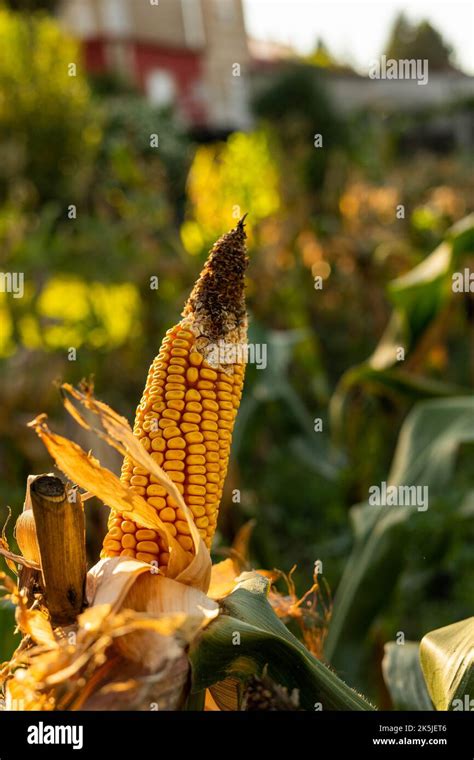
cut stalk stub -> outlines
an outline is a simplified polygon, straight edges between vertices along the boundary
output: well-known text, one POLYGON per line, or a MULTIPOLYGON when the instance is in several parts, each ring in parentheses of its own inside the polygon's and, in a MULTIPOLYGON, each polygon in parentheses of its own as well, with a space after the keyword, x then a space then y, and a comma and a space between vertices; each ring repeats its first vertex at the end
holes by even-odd
POLYGON ((59 478, 49 475, 41 475, 30 482, 30 493, 46 603, 53 625, 68 625, 74 623, 84 606, 84 589, 86 574, 85 530, 84 514, 79 495, 76 492, 74 500, 69 501, 65 485, 59 478))

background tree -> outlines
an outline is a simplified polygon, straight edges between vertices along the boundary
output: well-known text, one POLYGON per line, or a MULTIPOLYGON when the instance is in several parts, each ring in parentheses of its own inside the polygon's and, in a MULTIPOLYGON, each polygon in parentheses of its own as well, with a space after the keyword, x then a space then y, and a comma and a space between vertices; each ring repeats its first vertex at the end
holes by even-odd
POLYGON ((325 68, 335 68, 339 66, 335 58, 333 57, 325 43, 321 38, 318 38, 316 45, 312 53, 306 59, 308 63, 325 68))
POLYGON ((396 18, 383 54, 389 58, 398 59, 428 59, 431 70, 441 70, 454 69, 451 60, 452 47, 444 41, 442 36, 428 21, 424 20, 417 24, 411 24, 403 13, 396 18))

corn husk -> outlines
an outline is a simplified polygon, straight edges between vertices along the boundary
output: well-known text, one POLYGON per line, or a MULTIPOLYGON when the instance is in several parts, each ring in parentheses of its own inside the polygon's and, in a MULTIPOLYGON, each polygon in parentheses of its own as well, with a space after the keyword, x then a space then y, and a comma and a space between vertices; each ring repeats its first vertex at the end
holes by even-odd
MULTIPOLYGON (((87 588, 88 601, 91 606, 100 605, 108 605, 112 611, 131 610, 142 614, 143 619, 162 620, 172 615, 176 626, 173 630, 176 646, 189 643, 201 629, 218 614, 218 605, 200 590, 150 571, 150 566, 146 563, 133 559, 119 557, 100 560, 88 573, 87 588)), ((117 639, 114 646, 125 658, 140 664, 151 671, 155 671, 161 661, 163 644, 160 631, 146 630, 136 630, 117 639)))
POLYGON ((32 510, 28 510, 21 513, 17 519, 15 526, 15 534, 17 542, 23 556, 39 565, 41 561, 39 548, 37 540, 36 529, 34 517, 32 510))
POLYGON ((120 710, 179 709, 185 702, 189 680, 188 647, 199 633, 218 613, 218 605, 199 590, 160 575, 152 575, 149 564, 125 558, 103 559, 89 572, 87 580, 87 597, 90 605, 79 617, 75 626, 52 629, 46 610, 28 608, 24 596, 12 587, 10 597, 17 605, 17 621, 26 638, 0 676, 3 681, 6 695, 6 710, 37 710, 69 709, 120 710))

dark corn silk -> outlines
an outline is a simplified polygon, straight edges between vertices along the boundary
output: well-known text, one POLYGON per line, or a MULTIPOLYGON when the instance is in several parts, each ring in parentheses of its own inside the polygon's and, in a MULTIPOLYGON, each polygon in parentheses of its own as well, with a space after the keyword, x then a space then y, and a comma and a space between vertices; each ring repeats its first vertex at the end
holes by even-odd
MULTIPOLYGON (((243 218, 236 228, 219 239, 212 249, 202 272, 184 308, 181 322, 167 332, 158 354, 150 368, 144 392, 136 413, 134 433, 153 458, 174 482, 191 511, 200 534, 209 549, 215 531, 222 492, 228 465, 233 426, 241 398, 245 369, 245 352, 216 353, 216 346, 238 347, 246 344, 247 326, 244 292, 244 277, 247 261, 243 218)), ((165 573, 169 558, 167 549, 158 533, 125 519, 112 509, 101 557, 125 556, 156 563, 165 573)), ((121 480, 146 499, 157 512, 184 550, 192 554, 193 544, 185 517, 180 508, 153 476, 126 457, 122 467, 121 480)))

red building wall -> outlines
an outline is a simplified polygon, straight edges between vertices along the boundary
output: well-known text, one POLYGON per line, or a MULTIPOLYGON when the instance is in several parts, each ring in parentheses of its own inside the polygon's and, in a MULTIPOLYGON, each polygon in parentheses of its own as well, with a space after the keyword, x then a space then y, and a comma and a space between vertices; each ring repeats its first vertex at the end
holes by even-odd
POLYGON ((181 50, 161 48, 153 45, 141 43, 134 43, 137 82, 142 90, 146 91, 147 76, 155 69, 167 70, 173 77, 175 84, 179 106, 186 118, 193 124, 201 124, 206 122, 206 108, 202 93, 202 76, 201 59, 199 54, 181 50))
POLYGON ((86 41, 83 45, 83 52, 85 64, 87 71, 95 74, 97 73, 101 73, 107 70, 107 64, 105 52, 105 44, 103 40, 97 39, 86 41))
MULTIPOLYGON (((186 121, 195 126, 204 125, 207 121, 207 111, 203 91, 203 84, 201 56, 197 53, 184 50, 163 48, 155 45, 130 41, 128 53, 133 69, 130 73, 132 80, 142 92, 147 92, 147 78, 155 69, 163 70, 169 73, 174 81, 176 93, 176 105, 186 121)), ((107 53, 107 46, 109 42, 103 39, 89 39, 84 44, 84 57, 87 70, 92 73, 101 73, 110 69, 110 62, 107 53)))

